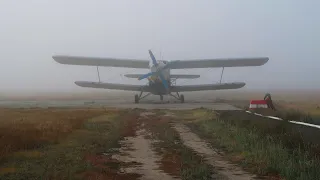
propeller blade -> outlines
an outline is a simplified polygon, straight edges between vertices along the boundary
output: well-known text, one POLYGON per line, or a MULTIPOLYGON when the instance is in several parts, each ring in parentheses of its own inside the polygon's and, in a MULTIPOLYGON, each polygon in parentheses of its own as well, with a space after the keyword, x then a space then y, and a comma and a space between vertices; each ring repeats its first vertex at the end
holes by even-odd
POLYGON ((138 79, 141 80, 146 78, 154 74, 154 72, 149 72, 151 73, 148 73, 144 75, 139 77, 138 79))
POLYGON ((151 50, 149 50, 149 53, 153 63, 156 67, 157 63, 157 62, 151 50))
POLYGON ((165 79, 162 74, 163 73, 159 73, 159 76, 165 88, 168 89, 169 88, 168 85, 167 81, 165 79))

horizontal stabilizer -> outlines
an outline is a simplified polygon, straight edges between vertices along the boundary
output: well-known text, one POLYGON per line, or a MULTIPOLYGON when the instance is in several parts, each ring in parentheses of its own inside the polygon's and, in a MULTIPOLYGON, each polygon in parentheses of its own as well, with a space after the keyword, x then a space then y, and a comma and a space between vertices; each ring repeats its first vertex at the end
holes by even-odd
POLYGON ((63 64, 75 65, 92 66, 102 66, 117 67, 136 68, 149 68, 149 61, 145 60, 128 59, 108 58, 90 57, 70 56, 60 55, 56 55, 52 58, 57 62, 63 64))
POLYGON ((139 77, 146 75, 144 74, 126 74, 123 76, 130 78, 137 78, 135 79, 141 78, 139 77))
POLYGON ((169 76, 171 77, 169 78, 180 79, 195 79, 200 77, 200 75, 194 75, 180 74, 173 74, 169 76))
POLYGON ((193 91, 198 91, 215 90, 232 89, 236 89, 241 88, 245 86, 245 83, 243 82, 235 82, 233 83, 223 83, 211 84, 195 85, 191 85, 177 86, 173 86, 171 90, 171 92, 176 92, 193 91))
MULTIPOLYGON (((171 73, 170 78, 179 79, 193 79, 201 77, 199 76, 201 75, 196 75, 180 74, 172 74, 171 73)), ((138 78, 144 75, 145 74, 127 74, 123 76, 126 76, 124 77, 133 78, 138 78)))

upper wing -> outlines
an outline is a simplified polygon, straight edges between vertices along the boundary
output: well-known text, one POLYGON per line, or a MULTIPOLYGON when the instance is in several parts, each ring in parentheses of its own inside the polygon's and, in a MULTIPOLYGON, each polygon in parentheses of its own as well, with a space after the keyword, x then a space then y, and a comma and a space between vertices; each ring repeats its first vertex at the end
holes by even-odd
POLYGON ((175 62, 169 67, 172 69, 177 69, 196 68, 203 68, 222 67, 233 67, 252 66, 260 66, 266 63, 270 59, 267 57, 258 57, 254 58, 238 58, 218 59, 208 59, 188 60, 174 60, 171 62, 175 62))
POLYGON ((75 84, 82 87, 98 88, 109 89, 119 90, 134 91, 139 91, 143 90, 145 92, 150 92, 150 90, 148 86, 134 85, 118 84, 106 83, 98 82, 80 81, 76 81, 75 84))
POLYGON ((213 90, 230 89, 236 89, 241 88, 245 86, 245 83, 241 82, 236 82, 232 83, 210 84, 198 85, 194 85, 176 86, 172 86, 171 92, 175 92, 192 91, 198 91, 213 90))
POLYGON ((149 61, 145 60, 127 59, 106 58, 92 57, 86 57, 72 56, 57 55, 53 56, 53 59, 59 63, 63 64, 78 65, 97 66, 102 66, 119 67, 138 68, 149 68, 149 61))

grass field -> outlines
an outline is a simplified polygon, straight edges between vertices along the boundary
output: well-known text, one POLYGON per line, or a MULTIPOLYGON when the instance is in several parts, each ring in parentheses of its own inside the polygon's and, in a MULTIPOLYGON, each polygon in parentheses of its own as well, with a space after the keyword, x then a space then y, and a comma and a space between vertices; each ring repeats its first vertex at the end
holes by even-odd
POLYGON ((46 144, 54 144, 58 142, 76 129, 79 129, 83 124, 83 122, 89 118, 105 113, 105 109, 0 109, 0 160, 13 153, 18 151, 31 149, 40 147, 46 144))
MULTIPOLYGON (((276 111, 269 109, 257 109, 252 111, 265 115, 280 117, 280 118, 291 121, 298 121, 303 122, 320 125, 320 101, 318 97, 317 97, 312 100, 305 99, 305 100, 301 99, 295 100, 296 99, 291 100, 292 96, 289 100, 284 100, 284 98, 280 98, 280 100, 276 99, 272 101, 276 109, 276 111)), ((244 109, 248 110, 249 108, 250 98, 246 99, 233 99, 230 97, 226 99, 221 99, 217 102, 227 103, 231 104, 242 109, 244 109)), ((254 99, 263 99, 263 97, 259 97, 261 98, 251 98, 254 99)), ((245 98, 247 96, 245 96, 241 98, 245 98)))
POLYGON ((2 151, 0 163, 0 179, 137 179, 146 174, 137 170, 137 172, 123 172, 123 169, 130 168, 139 168, 143 163, 133 160, 120 150, 124 148, 130 152, 140 150, 144 150, 142 152, 154 151, 161 158, 156 163, 160 172, 154 172, 158 170, 150 170, 155 174, 163 172, 173 177, 177 177, 183 179, 211 179, 211 175, 215 173, 213 168, 205 163, 200 156, 195 153, 190 149, 184 146, 176 132, 170 126, 170 119, 160 118, 164 113, 159 111, 156 115, 149 117, 140 116, 142 110, 74 109, 1 109, 1 115, 2 117, 0 126, 2 129, 0 142, 2 147, 2 151), (137 138, 137 132, 142 127, 152 134, 140 136, 146 139, 142 142, 138 139, 138 149, 133 148, 121 143, 131 138, 137 138), (148 139, 152 140, 152 147, 146 147, 143 143, 148 139), (129 162, 114 158, 118 156, 123 156, 127 158, 129 162))
POLYGON ((279 127, 258 126, 259 121, 255 123, 250 123, 250 118, 246 117, 246 119, 241 120, 241 114, 234 114, 225 112, 219 115, 213 115, 205 110, 199 110, 192 113, 187 112, 181 113, 187 118, 191 116, 195 113, 202 116, 201 120, 188 122, 188 126, 216 147, 218 147, 228 156, 230 160, 241 165, 250 171, 264 176, 266 175, 278 179, 284 178, 289 180, 304 179, 320 179, 320 174, 317 169, 320 165, 320 159, 310 146, 302 146, 303 142, 302 142, 294 136, 292 136, 279 127))
POLYGON ((235 163, 252 173, 271 179, 320 179, 320 174, 317 169, 320 165, 320 142, 317 137, 317 132, 311 132, 307 129, 296 130, 284 121, 267 121, 243 112, 233 112, 227 111, 215 112, 205 109, 198 109, 186 111, 152 110, 147 111, 139 109, 126 110, 98 109, 1 109, 0 135, 1 133, 0 179, 133 179, 168 176, 170 178, 176 177, 182 179, 212 179, 212 177, 223 177, 220 173, 220 169, 209 163, 204 156, 188 146, 181 139, 181 135, 171 125, 177 123, 186 124, 191 130, 210 143, 212 147, 228 161, 235 163))
MULTIPOLYGON (((24 123, 18 124, 9 124, 3 122, 7 127, 11 127, 10 137, 17 137, 10 140, 11 144, 6 145, 9 147, 4 156, 2 156, 0 172, 1 179, 35 179, 67 179, 84 176, 88 177, 95 176, 95 162, 89 162, 100 154, 103 150, 117 146, 117 142, 120 138, 121 129, 125 128, 124 122, 119 117, 119 121, 113 121, 113 119, 118 119, 118 114, 112 111, 107 112, 103 109, 56 110, 47 110, 38 109, 34 110, 6 111, 8 117, 25 117, 24 123), (84 171, 92 172, 90 174, 80 174, 84 171), (24 146, 20 146, 21 142, 24 146), (24 133, 19 132, 24 130, 24 133)), ((128 117, 131 117, 131 113, 127 113, 122 116, 128 117)), ((116 174, 110 171, 109 174, 116 174)))

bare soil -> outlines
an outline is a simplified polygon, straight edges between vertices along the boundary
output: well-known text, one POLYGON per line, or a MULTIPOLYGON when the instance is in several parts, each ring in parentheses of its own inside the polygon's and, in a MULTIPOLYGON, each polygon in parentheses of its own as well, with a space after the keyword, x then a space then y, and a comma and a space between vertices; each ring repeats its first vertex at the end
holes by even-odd
MULTIPOLYGON (((171 180, 175 178, 170 175, 163 172, 160 168, 158 163, 162 158, 156 153, 152 147, 152 140, 146 137, 150 137, 150 132, 147 131, 143 122, 137 128, 134 136, 128 137, 121 141, 120 144, 121 144, 120 153, 112 156, 112 158, 117 160, 123 162, 127 163, 136 162, 137 166, 123 167, 121 168, 121 172, 127 174, 140 174, 142 179, 154 179, 171 180)), ((142 121, 149 120, 148 115, 153 115, 153 113, 140 113, 140 120, 142 121)))
POLYGON ((247 172, 246 172, 239 167, 235 165, 234 165, 227 161, 213 149, 206 144, 205 141, 201 140, 197 135, 190 131, 190 129, 186 126, 180 123, 175 123, 174 127, 179 134, 180 134, 181 138, 186 146, 191 148, 198 153, 204 157, 208 163, 217 168, 218 172, 225 176, 227 180, 228 179, 247 180, 256 179, 258 178, 254 175, 247 172))

